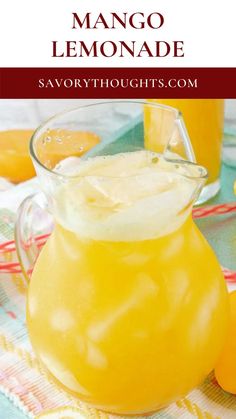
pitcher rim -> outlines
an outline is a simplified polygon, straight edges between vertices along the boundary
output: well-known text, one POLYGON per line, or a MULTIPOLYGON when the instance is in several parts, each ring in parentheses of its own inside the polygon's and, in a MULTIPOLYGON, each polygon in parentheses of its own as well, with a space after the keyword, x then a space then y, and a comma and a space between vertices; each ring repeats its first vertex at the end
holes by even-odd
MULTIPOLYGON (((97 176, 93 175, 81 175, 77 174, 73 175, 60 173, 54 169, 51 169, 44 165, 37 156, 34 147, 34 143, 38 134, 39 134, 41 130, 45 130, 48 124, 67 114, 71 114, 82 109, 88 108, 101 105, 120 104, 131 103, 129 104, 145 105, 156 108, 163 109, 173 112, 175 115, 175 120, 181 120, 183 119, 181 111, 171 106, 157 103, 149 102, 145 100, 116 100, 114 101, 104 101, 86 104, 87 105, 81 105, 55 114, 51 117, 42 122, 34 131, 30 139, 29 148, 30 155, 34 162, 49 173, 54 176, 66 179, 72 179, 90 177, 94 177, 102 179, 110 179, 114 178, 117 179, 123 179, 119 176, 115 176, 101 175, 97 176)), ((192 175, 181 174, 179 175, 189 179, 203 179, 201 180, 207 179, 208 175, 207 169, 203 166, 193 162, 179 158, 175 159, 169 158, 163 154, 154 152, 154 153, 159 154, 163 157, 163 159, 170 163, 177 164, 182 164, 197 167, 203 172, 198 174, 192 175)), ((137 173, 136 175, 131 175, 128 177, 137 177, 137 173)))

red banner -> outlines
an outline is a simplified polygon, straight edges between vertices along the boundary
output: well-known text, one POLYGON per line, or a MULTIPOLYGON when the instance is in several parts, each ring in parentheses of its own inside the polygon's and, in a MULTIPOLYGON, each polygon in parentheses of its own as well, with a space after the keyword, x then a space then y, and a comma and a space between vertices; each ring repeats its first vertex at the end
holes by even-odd
POLYGON ((96 98, 102 99, 119 98, 230 98, 236 98, 236 68, 0 68, 0 98, 81 98, 85 99, 96 98))

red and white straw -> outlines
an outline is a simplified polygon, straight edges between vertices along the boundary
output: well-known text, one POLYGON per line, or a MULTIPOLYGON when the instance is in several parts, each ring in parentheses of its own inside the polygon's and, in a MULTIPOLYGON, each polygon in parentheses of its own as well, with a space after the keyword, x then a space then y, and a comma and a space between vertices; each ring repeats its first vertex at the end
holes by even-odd
POLYGON ((203 207, 198 207, 193 209, 193 217, 196 218, 204 218, 210 216, 222 215, 230 213, 236 212, 236 202, 232 202, 230 203, 222 204, 205 206, 203 207))

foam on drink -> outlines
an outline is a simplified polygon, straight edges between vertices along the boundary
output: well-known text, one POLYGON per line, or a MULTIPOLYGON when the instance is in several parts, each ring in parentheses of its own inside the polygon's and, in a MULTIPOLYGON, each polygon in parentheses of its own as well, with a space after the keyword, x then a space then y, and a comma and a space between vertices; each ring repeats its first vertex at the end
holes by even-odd
POLYGON ((167 161, 159 154, 145 150, 123 153, 107 156, 97 156, 85 160, 73 157, 64 160, 56 167, 57 171, 68 176, 67 180, 64 185, 58 187, 55 198, 55 215, 57 222, 65 228, 77 234, 80 238, 111 241, 132 241, 152 239, 168 234, 180 227, 191 212, 191 205, 197 184, 198 170, 196 166, 180 162, 167 161))

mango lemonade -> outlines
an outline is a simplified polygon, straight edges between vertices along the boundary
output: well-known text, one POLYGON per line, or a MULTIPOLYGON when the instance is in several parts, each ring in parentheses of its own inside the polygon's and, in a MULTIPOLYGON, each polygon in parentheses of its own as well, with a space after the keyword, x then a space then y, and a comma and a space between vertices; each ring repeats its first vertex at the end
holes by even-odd
POLYGON ((56 222, 55 228, 37 261, 29 287, 27 314, 28 329, 34 349, 52 376, 68 391, 96 407, 108 411, 121 414, 134 414, 154 411, 183 396, 202 381, 214 367, 224 342, 228 317, 228 302, 226 289, 220 267, 213 252, 193 222, 191 216, 192 205, 200 179, 199 167, 185 162, 168 162, 162 156, 150 151, 143 150, 109 156, 98 156, 85 160, 73 157, 65 160, 54 169, 65 178, 55 192, 52 209, 56 222))

